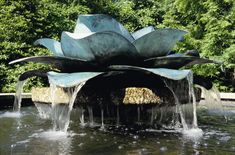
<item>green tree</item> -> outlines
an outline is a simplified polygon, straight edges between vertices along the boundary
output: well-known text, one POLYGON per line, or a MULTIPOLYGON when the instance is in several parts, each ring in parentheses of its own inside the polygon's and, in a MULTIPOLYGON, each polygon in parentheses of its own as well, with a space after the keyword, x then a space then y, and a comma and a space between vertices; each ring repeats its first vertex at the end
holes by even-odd
MULTIPOLYGON (((38 39, 44 37, 52 38, 59 40, 62 31, 73 31, 78 14, 97 13, 109 14, 122 23, 130 31, 134 31, 147 26, 152 25, 157 28, 168 27, 183 29, 189 32, 184 43, 180 43, 177 49, 180 52, 184 52, 188 49, 197 49, 202 57, 205 57, 219 61, 223 61, 225 69, 222 72, 219 65, 202 65, 193 67, 193 71, 197 74, 203 75, 213 79, 220 89, 224 91, 234 91, 234 82, 235 54, 235 29, 235 4, 234 0, 144 0, 95 0, 91 1, 83 0, 16 0, 0 0, 0 11, 1 9, 0 19, 0 91, 5 92, 14 92, 15 87, 18 76, 25 71, 38 68, 48 68, 50 67, 39 64, 28 63, 27 65, 16 65, 12 66, 8 65, 9 62, 18 58, 39 55, 50 55, 49 51, 43 48, 34 46, 33 42, 38 39)), ((30 90, 30 87, 43 85, 45 82, 37 78, 27 82, 26 90, 30 90)))
MULTIPOLYGON (((14 1, 0 0, 0 8, 1 12, 0 17, 0 47, 1 51, 0 60, 0 77, 1 81, 0 87, 0 91, 5 92, 13 92, 19 75, 25 71, 32 69, 43 68, 48 68, 48 66, 44 66, 39 64, 35 64, 29 63, 26 65, 21 65, 9 66, 8 63, 12 60, 23 57, 41 55, 50 55, 49 51, 43 48, 33 46, 33 42, 37 39, 44 37, 54 38, 56 39, 60 38, 60 33, 64 30, 72 31, 78 14, 85 14, 89 12, 89 8, 79 5, 75 5, 72 3, 62 2, 51 0, 39 0, 41 1, 34 0, 30 1, 20 0, 14 1)), ((26 86, 26 90, 35 85, 39 86, 43 85, 40 79, 35 79, 29 81, 26 86)))
POLYGON ((220 90, 227 91, 234 91, 234 76, 233 78, 235 59, 235 51, 234 47, 235 35, 234 22, 235 6, 235 2, 231 0, 176 0, 172 2, 171 6, 165 14, 163 24, 165 26, 180 28, 187 30, 191 33, 186 37, 186 42, 180 46, 181 47, 177 50, 184 51, 187 49, 197 49, 202 57, 204 57, 223 62, 225 68, 228 73, 224 73, 224 71, 221 71, 220 66, 216 65, 202 65, 193 67, 194 73, 202 75, 212 78, 217 85, 220 86, 220 90), (225 74, 229 74, 231 76, 225 76, 225 74))

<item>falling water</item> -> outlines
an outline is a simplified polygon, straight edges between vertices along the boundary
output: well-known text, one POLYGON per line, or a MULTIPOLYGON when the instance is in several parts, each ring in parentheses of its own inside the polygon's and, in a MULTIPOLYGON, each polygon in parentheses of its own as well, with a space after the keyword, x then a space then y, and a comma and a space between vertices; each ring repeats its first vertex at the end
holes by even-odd
POLYGON ((43 119, 49 119, 51 115, 51 109, 52 109, 50 104, 45 104, 34 102, 35 105, 39 113, 39 116, 43 119))
POLYGON ((137 123, 140 123, 140 106, 138 106, 137 109, 137 115, 138 113, 137 119, 137 123))
POLYGON ((14 101, 13 111, 15 111, 19 112, 20 111, 22 98, 23 87, 26 81, 25 80, 23 81, 18 81, 16 87, 16 91, 14 101))
POLYGON ((189 88, 189 102, 190 104, 192 100, 193 106, 193 127, 196 128, 198 127, 197 121, 196 106, 196 99, 194 91, 193 82, 193 74, 194 73, 190 72, 187 77, 188 84, 189 88))
MULTIPOLYGON (((164 81, 166 85, 172 93, 174 97, 176 106, 176 114, 178 110, 178 112, 180 116, 181 122, 184 130, 187 130, 191 128, 195 128, 195 130, 198 126, 197 123, 196 106, 196 100, 194 92, 193 83, 193 74, 194 73, 190 72, 187 77, 188 87, 189 104, 187 105, 182 105, 180 104, 178 96, 182 95, 178 93, 181 91, 178 89, 182 89, 181 86, 175 86, 175 88, 171 82, 166 80, 164 81), (186 112, 188 112, 187 110, 185 111, 184 112, 183 107, 185 110, 188 106, 192 105, 193 106, 192 113, 193 115, 192 122, 188 122, 187 123, 186 118, 189 119, 186 116, 186 112)), ((181 83, 177 83, 176 85, 182 85, 181 83)))
POLYGON ((119 106, 118 104, 116 108, 118 109, 116 109, 117 117, 116 127, 119 127, 120 123, 120 119, 119 110, 119 106))
POLYGON ((151 114, 150 125, 153 125, 154 115, 154 108, 152 106, 151 110, 151 114))
POLYGON ((197 87, 201 88, 203 94, 208 107, 220 109, 222 108, 222 104, 220 94, 218 90, 214 87, 213 87, 209 90, 208 90, 203 87, 197 85, 197 87))
POLYGON ((178 111, 180 115, 182 125, 184 130, 188 130, 188 126, 185 120, 185 118, 184 114, 182 110, 182 107, 181 107, 177 96, 171 87, 167 85, 167 84, 166 82, 166 86, 169 88, 173 95, 175 100, 176 108, 178 111))
POLYGON ((93 114, 93 110, 91 106, 88 106, 89 122, 89 124, 92 128, 94 125, 94 121, 93 114))
POLYGON ((81 114, 79 120, 80 118, 80 125, 83 127, 86 125, 84 115, 85 109, 84 111, 83 107, 81 107, 81 114))
POLYGON ((57 86, 52 83, 51 84, 50 86, 51 90, 52 111, 51 118, 52 116, 53 125, 53 129, 56 130, 62 131, 66 132, 68 128, 69 124, 71 110, 72 110, 74 102, 76 98, 77 94, 82 87, 85 83, 84 81, 73 88, 67 88, 68 90, 69 100, 68 105, 66 104, 59 104, 55 102, 55 100, 57 96, 56 92, 57 86))
POLYGON ((105 129, 104 122, 104 111, 102 106, 101 108, 101 125, 100 129, 103 130, 105 129))
POLYGON ((224 117, 226 120, 227 122, 227 118, 225 110, 222 104, 220 94, 218 90, 214 87, 213 87, 209 90, 205 89, 205 88, 198 85, 196 86, 199 87, 202 91, 202 93, 205 99, 205 104, 206 102, 205 106, 209 109, 210 112, 214 113, 218 113, 224 115, 224 117))

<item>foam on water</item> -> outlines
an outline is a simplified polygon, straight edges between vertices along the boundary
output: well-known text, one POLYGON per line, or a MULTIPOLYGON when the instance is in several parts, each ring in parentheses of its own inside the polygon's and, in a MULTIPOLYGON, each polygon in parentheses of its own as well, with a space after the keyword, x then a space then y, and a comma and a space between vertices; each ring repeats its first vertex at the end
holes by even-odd
POLYGON ((19 118, 23 115, 18 111, 14 112, 6 112, 2 114, 0 114, 0 118, 5 118, 3 117, 12 118, 19 118))
POLYGON ((63 140, 69 138, 70 136, 74 136, 70 133, 62 131, 48 130, 49 131, 45 131, 40 133, 34 133, 31 137, 41 138, 49 140, 63 140))
POLYGON ((192 128, 187 130, 182 130, 182 133, 185 138, 193 140, 199 140, 201 137, 202 139, 203 133, 202 129, 198 128, 192 128))

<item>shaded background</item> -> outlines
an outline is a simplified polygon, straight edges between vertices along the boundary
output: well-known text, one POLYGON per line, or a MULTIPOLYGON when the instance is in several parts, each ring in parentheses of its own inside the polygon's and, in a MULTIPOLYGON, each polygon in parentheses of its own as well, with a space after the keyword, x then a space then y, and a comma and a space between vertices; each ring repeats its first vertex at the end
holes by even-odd
MULTIPOLYGON (((195 73, 205 76, 211 79, 220 91, 235 92, 235 0, 141 0, 50 0, 0 0, 0 92, 15 92, 15 88, 17 80, 20 74, 27 70, 41 68, 49 69, 49 66, 38 64, 28 63, 27 65, 21 66, 20 64, 12 66, 7 64, 11 61, 23 57, 41 55, 51 55, 47 49, 32 45, 36 39, 47 37, 59 40, 62 31, 68 31, 72 32, 75 27, 76 20, 79 14, 98 13, 109 14, 123 24, 128 30, 132 32, 147 26, 152 25, 157 28, 161 28, 168 27, 181 29, 189 32, 184 43, 179 43, 175 51, 180 52, 184 52, 189 49, 197 49, 202 57, 208 58, 213 60, 224 61, 224 65, 209 64, 197 66, 197 65, 192 68, 195 73)), ((46 79, 33 78, 26 83, 25 91, 29 91, 32 86, 43 86, 47 85, 46 79)))

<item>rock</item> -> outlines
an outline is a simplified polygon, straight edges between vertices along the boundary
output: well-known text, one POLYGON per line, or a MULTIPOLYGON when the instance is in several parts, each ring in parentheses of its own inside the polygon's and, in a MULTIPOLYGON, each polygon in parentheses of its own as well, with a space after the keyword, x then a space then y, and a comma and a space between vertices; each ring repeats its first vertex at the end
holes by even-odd
MULTIPOLYGON (((88 103, 97 98, 97 101, 102 100, 101 98, 105 96, 109 96, 110 99, 112 103, 118 104, 122 103, 127 104, 155 104, 160 102, 160 97, 159 97, 151 90, 147 88, 137 87, 129 87, 127 88, 118 90, 111 92, 107 95, 107 94, 103 95, 102 97, 96 94, 93 94, 89 96, 83 95, 87 93, 84 93, 82 89, 78 94, 75 102, 80 103, 88 103)), ((43 88, 33 88, 32 91, 32 101, 34 102, 51 103, 52 101, 51 90, 48 86, 43 88)), ((61 104, 65 104, 69 103, 69 94, 67 90, 66 92, 66 89, 56 87, 54 91, 55 91, 54 103, 61 104)))

